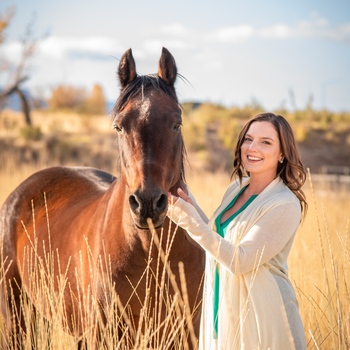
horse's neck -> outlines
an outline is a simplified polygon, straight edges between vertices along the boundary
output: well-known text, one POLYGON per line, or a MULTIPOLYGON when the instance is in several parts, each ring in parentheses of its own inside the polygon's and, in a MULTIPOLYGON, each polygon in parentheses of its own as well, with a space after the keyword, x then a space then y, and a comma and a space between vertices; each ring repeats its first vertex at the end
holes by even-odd
POLYGON ((119 178, 113 182, 109 188, 105 193, 101 199, 99 209, 100 213, 104 218, 103 225, 105 226, 103 232, 109 234, 109 232, 114 231, 115 234, 123 230, 123 227, 132 227, 132 219, 130 211, 128 197, 129 199, 129 193, 128 188, 125 183, 119 178))

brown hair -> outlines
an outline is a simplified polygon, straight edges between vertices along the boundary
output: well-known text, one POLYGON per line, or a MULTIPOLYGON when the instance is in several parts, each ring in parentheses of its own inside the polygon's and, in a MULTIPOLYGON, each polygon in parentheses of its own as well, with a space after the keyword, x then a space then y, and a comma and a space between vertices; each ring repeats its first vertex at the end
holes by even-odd
POLYGON ((245 172, 241 157, 241 147, 244 141, 246 134, 252 123, 266 121, 271 123, 276 129, 280 143, 281 151, 284 158, 283 163, 278 163, 277 170, 277 175, 282 179, 285 184, 298 198, 301 204, 303 216, 305 215, 307 210, 307 204, 305 195, 301 188, 304 184, 306 180, 306 172, 301 161, 291 126, 283 116, 272 113, 262 113, 257 115, 246 123, 239 135, 235 151, 233 166, 233 171, 231 177, 237 175, 241 182, 245 172))

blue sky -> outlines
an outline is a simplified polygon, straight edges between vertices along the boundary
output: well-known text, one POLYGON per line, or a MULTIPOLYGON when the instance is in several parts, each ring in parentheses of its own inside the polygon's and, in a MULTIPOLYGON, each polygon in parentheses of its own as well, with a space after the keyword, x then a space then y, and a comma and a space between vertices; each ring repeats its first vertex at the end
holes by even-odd
POLYGON ((304 108, 310 99, 315 108, 326 107, 335 111, 350 110, 350 0, 298 0, 280 1, 270 0, 203 0, 199 1, 183 0, 169 1, 113 0, 88 1, 84 0, 0 0, 0 12, 14 4, 16 8, 16 14, 9 29, 6 42, 0 49, 0 54, 15 63, 20 55, 18 40, 24 33, 26 25, 34 18, 34 33, 36 37, 43 37, 29 66, 30 80, 25 84, 30 89, 48 93, 52 87, 58 84, 70 84, 90 90, 95 82, 102 86, 108 100, 113 101, 117 98, 119 90, 116 74, 119 58, 128 48, 132 48, 139 74, 156 73, 162 45, 167 47, 176 59, 179 72, 188 82, 179 79, 176 84, 180 101, 207 101, 228 106, 237 105, 241 106, 254 100, 258 101, 267 111, 283 106, 289 109, 304 108))

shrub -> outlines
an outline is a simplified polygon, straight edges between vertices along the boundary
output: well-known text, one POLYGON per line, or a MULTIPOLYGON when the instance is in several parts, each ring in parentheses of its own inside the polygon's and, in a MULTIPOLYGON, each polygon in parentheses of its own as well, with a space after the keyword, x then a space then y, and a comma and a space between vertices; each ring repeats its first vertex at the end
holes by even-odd
POLYGON ((82 107, 82 111, 85 113, 89 114, 93 114, 102 115, 106 113, 106 100, 101 86, 97 84, 95 84, 90 95, 85 101, 82 107))
POLYGON ((20 129, 20 134, 24 139, 29 140, 37 141, 41 140, 41 139, 43 135, 41 130, 40 127, 26 126, 25 126, 20 129))
POLYGON ((59 110, 78 110, 86 99, 86 93, 84 89, 75 87, 68 85, 60 85, 53 89, 52 88, 52 93, 51 97, 48 101, 49 108, 56 111, 59 110))

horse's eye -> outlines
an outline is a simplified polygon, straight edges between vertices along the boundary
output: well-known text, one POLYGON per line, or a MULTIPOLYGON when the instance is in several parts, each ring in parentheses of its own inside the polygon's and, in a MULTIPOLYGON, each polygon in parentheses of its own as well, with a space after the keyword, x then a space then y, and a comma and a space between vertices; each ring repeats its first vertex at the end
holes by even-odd
POLYGON ((116 125, 113 125, 113 127, 117 132, 117 133, 121 134, 123 131, 122 127, 118 125, 114 124, 116 125))
POLYGON ((180 123, 176 123, 173 127, 173 131, 174 131, 178 132, 181 128, 182 124, 180 123))

